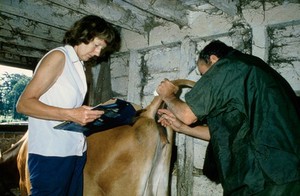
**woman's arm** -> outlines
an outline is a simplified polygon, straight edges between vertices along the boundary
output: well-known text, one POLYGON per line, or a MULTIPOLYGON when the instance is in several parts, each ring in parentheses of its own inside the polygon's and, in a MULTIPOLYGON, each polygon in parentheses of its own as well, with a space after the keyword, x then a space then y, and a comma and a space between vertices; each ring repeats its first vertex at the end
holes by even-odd
POLYGON ((53 51, 46 56, 42 61, 32 79, 29 83, 20 97, 17 104, 17 111, 26 115, 38 118, 50 120, 73 121, 83 125, 94 120, 102 115, 104 111, 95 111, 90 110, 90 107, 84 106, 78 108, 70 109, 66 109, 47 105, 39 101, 39 98, 55 83, 57 79, 61 74, 64 68, 65 60, 65 55, 60 51, 53 51))

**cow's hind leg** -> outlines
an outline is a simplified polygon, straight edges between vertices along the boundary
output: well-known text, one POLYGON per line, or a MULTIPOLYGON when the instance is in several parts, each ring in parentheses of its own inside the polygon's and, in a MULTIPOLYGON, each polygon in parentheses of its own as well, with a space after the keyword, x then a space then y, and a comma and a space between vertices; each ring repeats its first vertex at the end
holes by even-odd
POLYGON ((28 166, 27 162, 28 160, 27 145, 27 138, 26 138, 23 143, 20 149, 17 159, 17 164, 20 176, 19 186, 20 190, 20 195, 23 196, 28 196, 30 193, 30 187, 31 187, 30 183, 28 166))

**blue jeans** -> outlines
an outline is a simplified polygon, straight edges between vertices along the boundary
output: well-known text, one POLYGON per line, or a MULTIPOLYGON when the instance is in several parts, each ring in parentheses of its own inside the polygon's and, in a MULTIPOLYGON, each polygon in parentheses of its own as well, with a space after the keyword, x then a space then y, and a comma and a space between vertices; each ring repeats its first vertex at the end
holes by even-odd
POLYGON ((83 170, 86 160, 86 152, 81 156, 55 157, 47 157, 39 155, 33 154, 29 154, 28 161, 29 170, 30 174, 31 190, 31 195, 34 196, 83 196, 83 170))

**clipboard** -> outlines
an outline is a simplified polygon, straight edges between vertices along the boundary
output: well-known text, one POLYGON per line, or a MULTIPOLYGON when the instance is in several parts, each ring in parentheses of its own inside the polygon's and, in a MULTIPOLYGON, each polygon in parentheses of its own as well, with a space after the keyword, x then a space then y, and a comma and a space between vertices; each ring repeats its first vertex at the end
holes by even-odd
POLYGON ((124 125, 132 124, 134 118, 136 114, 136 110, 135 109, 131 103, 120 99, 115 99, 115 102, 106 104, 100 104, 92 108, 92 110, 104 110, 104 114, 98 119, 85 125, 86 126, 81 126, 80 124, 73 122, 66 121, 62 123, 55 126, 54 129, 61 130, 80 132, 87 136, 91 135, 91 134, 109 129, 119 126, 124 125))

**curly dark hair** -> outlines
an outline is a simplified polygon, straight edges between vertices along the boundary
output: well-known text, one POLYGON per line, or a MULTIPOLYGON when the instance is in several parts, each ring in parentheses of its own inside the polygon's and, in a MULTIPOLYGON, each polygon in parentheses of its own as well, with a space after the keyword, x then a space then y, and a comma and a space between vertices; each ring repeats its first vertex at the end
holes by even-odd
POLYGON ((105 40, 108 45, 113 43, 115 39, 116 33, 115 35, 116 30, 113 28, 111 24, 107 22, 103 19, 98 16, 94 15, 87 15, 81 19, 74 23, 74 24, 65 34, 63 41, 64 44, 68 44, 72 46, 75 46, 80 44, 83 43, 87 44, 97 37, 97 38, 105 40))

